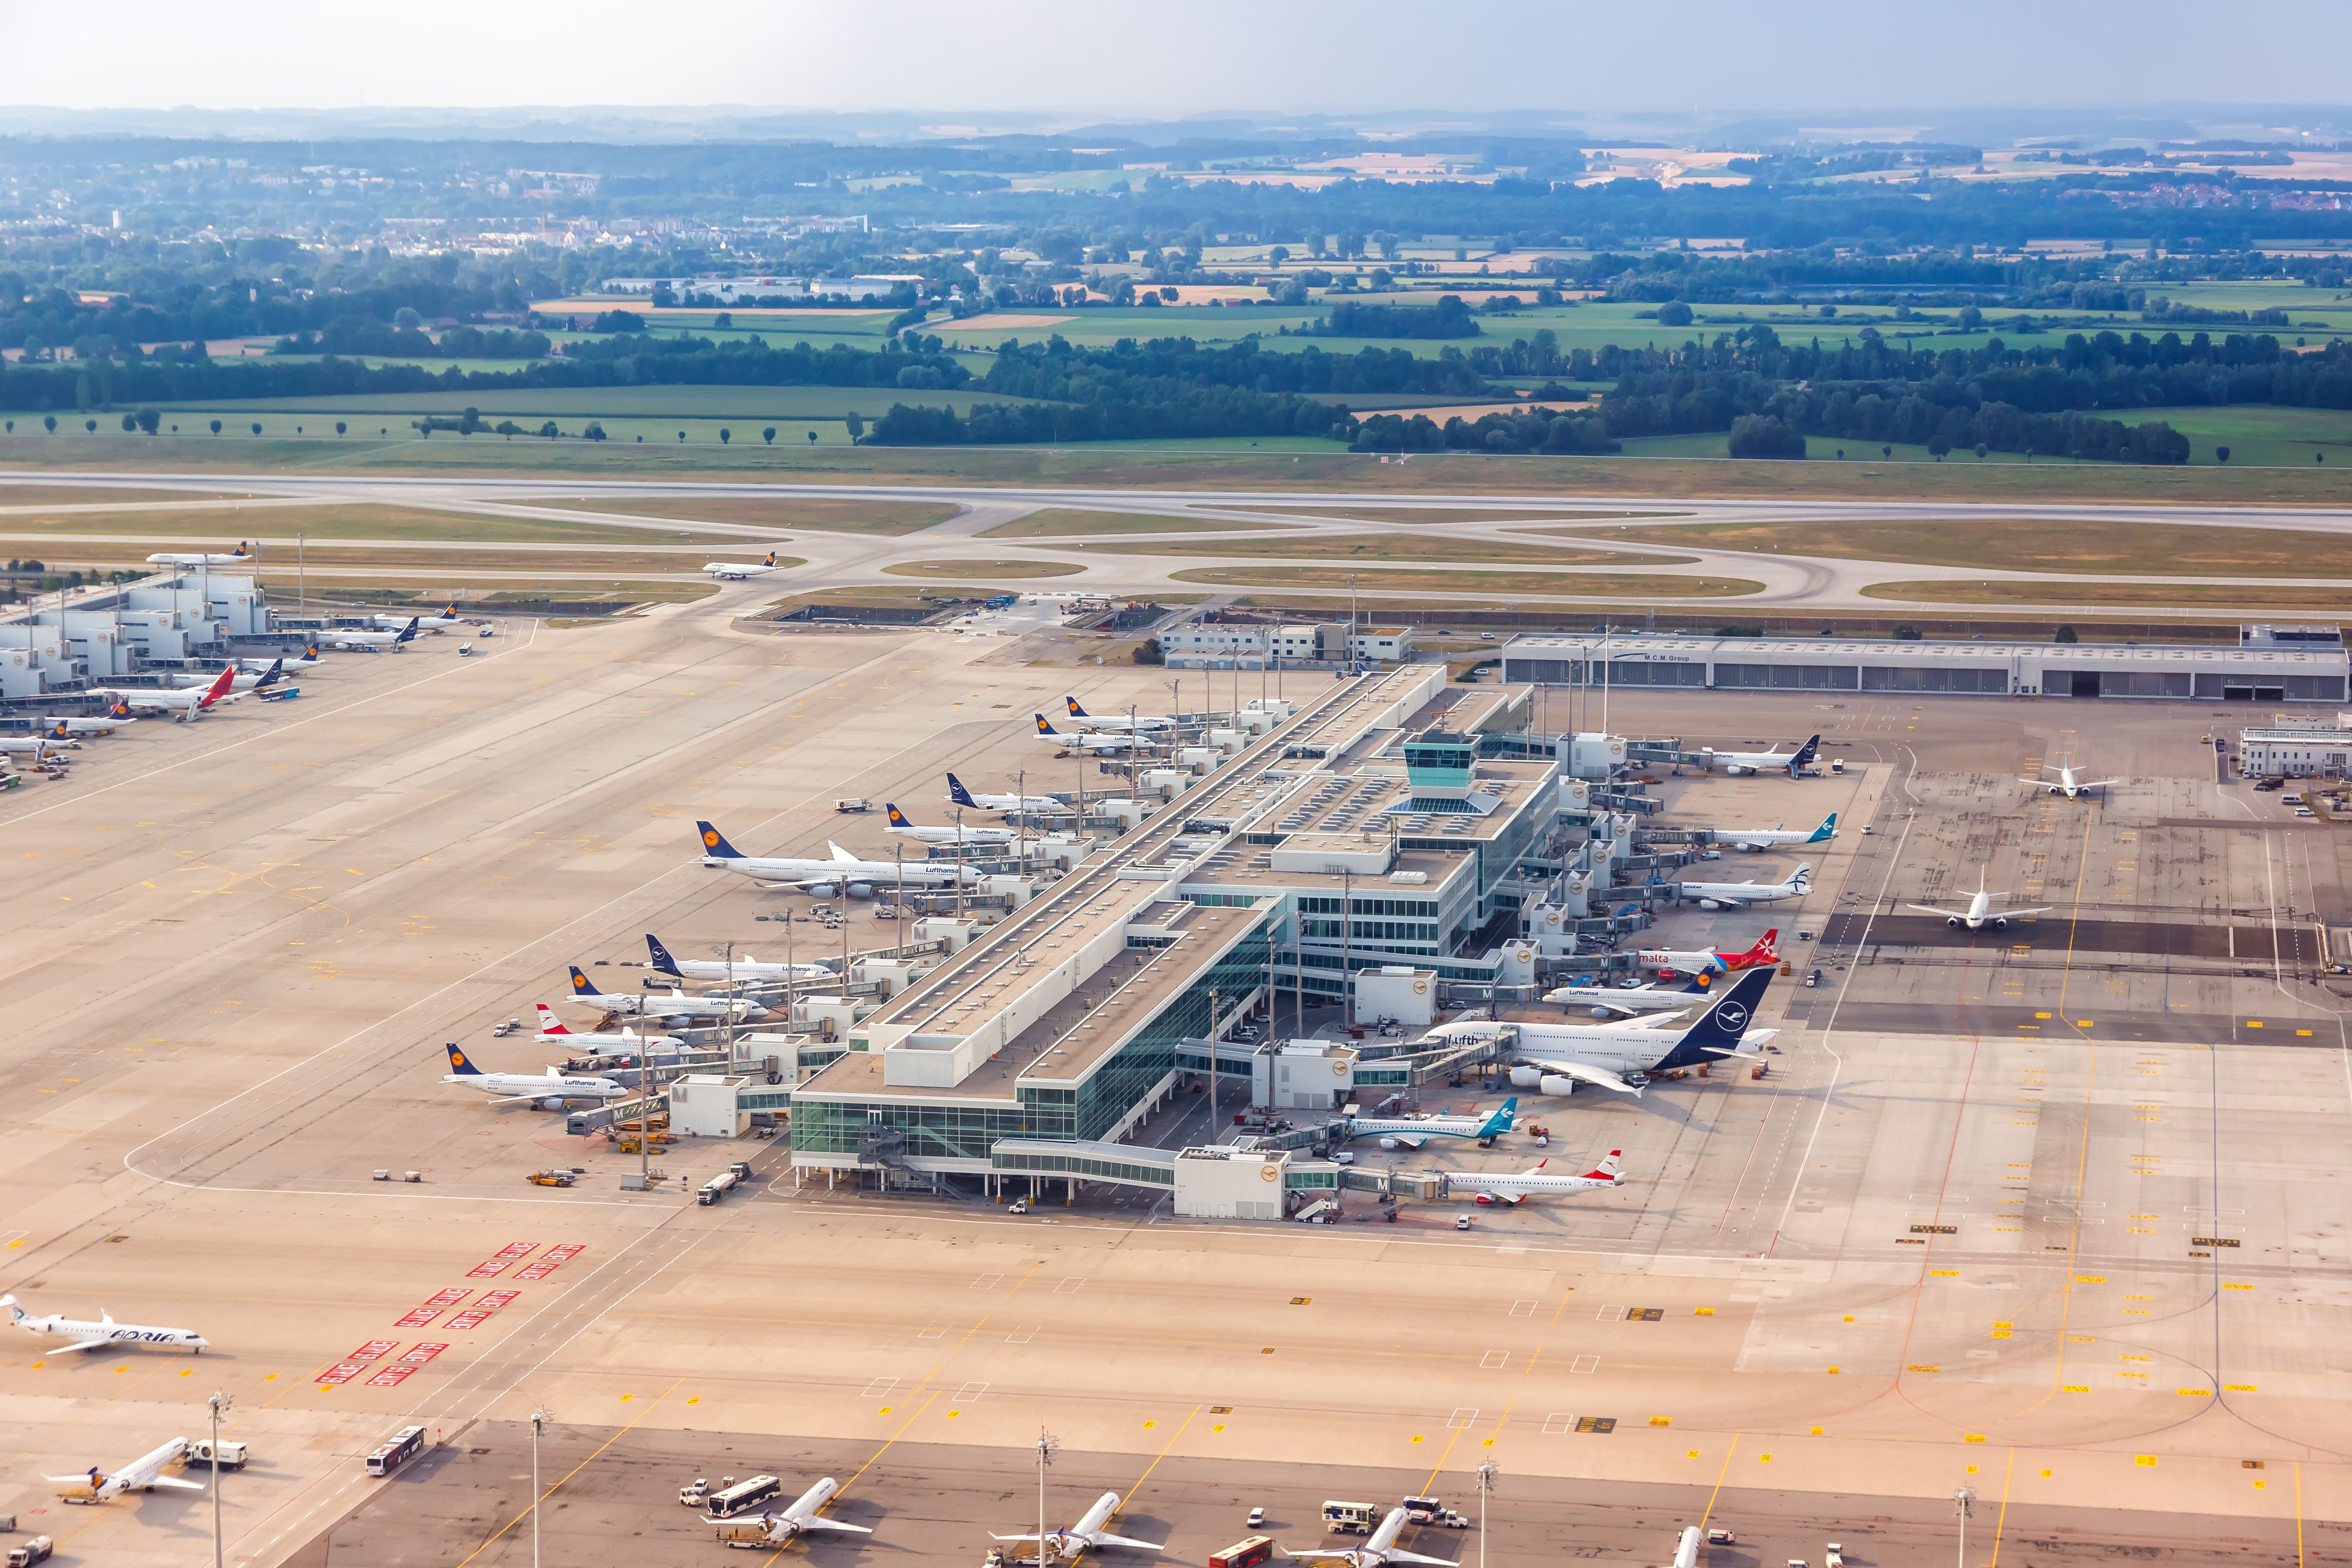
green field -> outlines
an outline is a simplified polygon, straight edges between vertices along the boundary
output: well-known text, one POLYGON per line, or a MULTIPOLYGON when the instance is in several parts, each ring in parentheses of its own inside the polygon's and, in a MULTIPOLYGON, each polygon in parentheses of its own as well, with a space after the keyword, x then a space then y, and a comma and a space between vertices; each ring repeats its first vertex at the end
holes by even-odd
POLYGON ((1290 565, 1279 567, 1187 570, 1171 574, 1174 580, 1219 587, 1244 586, 1345 591, 1354 587, 1367 594, 1396 593, 1498 595, 1519 595, 1629 597, 1664 599, 1748 595, 1761 592, 1764 584, 1749 580, 1630 573, 1620 574, 1379 568, 1353 572, 1343 566, 1290 565))
MULTIPOLYGON (((2229 468, 2314 466, 2315 453, 2326 453, 2328 466, 2352 463, 2352 410, 2237 405, 2090 411, 2089 416, 2127 424, 2168 423, 2191 441, 2190 466, 2218 467, 2216 447, 2231 447, 2229 468)), ((1881 443, 1816 436, 1808 437, 1808 463, 1834 462, 1841 448, 1846 462, 1933 464, 1936 460, 1922 445, 1893 444, 1891 457, 1883 454, 1881 443)), ((1710 434, 1632 438, 1622 443, 1625 457, 1728 459, 1727 434, 1710 434)), ((2023 454, 1992 452, 1980 461, 1970 449, 1948 454, 1944 465, 2025 464, 2023 454)), ((2093 467, 2043 455, 2032 460, 2035 468, 2093 467)))
POLYGON ((1104 512, 1065 509, 1043 509, 983 531, 979 538, 1052 538, 1082 535, 1113 535, 1124 533, 1169 533, 1200 531, 1251 531, 1292 526, 1272 522, 1263 524, 1139 513, 1104 512))
POLYGON ((1535 541, 1510 542, 1454 535, 1391 532, 1356 536, 1314 532, 1293 537, 1158 541, 1134 543, 1112 542, 1062 546, 1111 553, 1223 558, 1266 558, 1316 562, 1353 561, 1466 563, 1482 563, 1549 565, 1659 566, 1697 564, 1697 557, 1647 555, 1571 545, 1547 545, 1535 541))
POLYGON ((2003 517, 1886 521, 1834 519, 1766 523, 1706 522, 1587 530, 1530 530, 1599 544, 1626 542, 1860 561, 2105 576, 2267 577, 2352 576, 2352 537, 2314 531, 2077 519, 2063 521, 2003 517))

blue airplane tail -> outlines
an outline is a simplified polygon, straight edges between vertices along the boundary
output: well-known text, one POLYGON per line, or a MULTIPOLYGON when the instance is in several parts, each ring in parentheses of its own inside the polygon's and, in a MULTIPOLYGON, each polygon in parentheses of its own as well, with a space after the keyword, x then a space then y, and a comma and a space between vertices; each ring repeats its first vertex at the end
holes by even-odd
POLYGON ((569 968, 574 995, 585 998, 592 998, 603 995, 577 965, 573 965, 569 968))
POLYGON ((1790 759, 1788 765, 1792 773, 1813 761, 1818 753, 1820 735, 1816 732, 1790 759))
POLYGON ((1066 696, 1066 705, 1068 715, 1075 719, 1083 719, 1090 717, 1074 696, 1066 696))
POLYGON ((452 1072, 460 1076, 483 1076, 478 1068, 474 1067, 459 1047, 454 1042, 447 1042, 445 1047, 452 1072))
POLYGON ((1489 1137, 1509 1132, 1514 1125, 1517 1100, 1516 1095, 1507 1100, 1488 1119, 1479 1131, 1478 1137, 1489 1137))
POLYGON ((1832 812, 1806 842, 1811 843, 1827 842, 1834 838, 1838 814, 1832 812))
POLYGON ((654 934, 646 933, 651 960, 651 967, 658 972, 683 978, 673 956, 654 934))
POLYGON ((741 852, 736 849, 712 824, 707 821, 698 821, 696 825, 698 836, 707 854, 717 858, 729 859, 742 858, 741 852))
POLYGON ((888 826, 892 827, 908 827, 913 826, 893 803, 886 802, 886 818, 888 826))
POLYGON ((1748 969, 1664 1057, 1654 1070, 1696 1066, 1717 1060, 1721 1051, 1737 1051, 1762 1000, 1774 971, 1767 964, 1748 969))
POLYGON ((951 802, 956 805, 977 809, 977 805, 967 788, 951 772, 946 775, 951 802))

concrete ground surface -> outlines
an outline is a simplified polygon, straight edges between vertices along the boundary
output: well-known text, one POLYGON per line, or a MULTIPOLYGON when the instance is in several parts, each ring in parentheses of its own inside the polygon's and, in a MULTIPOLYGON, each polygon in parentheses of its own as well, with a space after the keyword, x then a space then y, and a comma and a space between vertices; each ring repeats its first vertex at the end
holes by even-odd
MULTIPOLYGON (((0 1079, 11 1113, 0 1281, 35 1310, 199 1328, 213 1349, 66 1357, 23 1339, 0 1367, 0 1510, 63 1540, 62 1561, 194 1565, 210 1554, 208 1502, 175 1493, 70 1510, 39 1478, 123 1463, 173 1435, 200 1436, 203 1396, 221 1389, 256 1459, 226 1490, 227 1557, 237 1563, 520 1561, 517 1420, 550 1409, 551 1562, 717 1551, 673 1498, 693 1473, 854 1474, 842 1516, 892 1530, 814 1556, 971 1552, 1029 1515, 1028 1446, 1043 1425, 1066 1445, 1053 1495, 1074 1516, 1092 1490, 1133 1488, 1132 1531, 1199 1563, 1263 1500, 1294 1533, 1321 1496, 1385 1501, 1426 1484, 1462 1507, 1471 1469, 1491 1458, 1517 1510, 1488 1531, 1497 1562, 1573 1552, 1661 1563, 1711 1495, 1758 1543, 1709 1563, 1774 1564, 1878 1527, 1866 1563, 1948 1552, 1951 1489, 1982 1494, 1970 1557, 2191 1550, 2207 1556, 2340 1552, 2352 1500, 2341 1390, 2352 1294, 2339 1143, 2351 1087, 2334 999, 2301 958, 2085 949, 2091 926, 2279 931, 2342 914, 2326 831, 2272 831, 2276 806, 2214 780, 2211 705, 1618 695, 1613 728, 1703 743, 1833 736, 1844 778, 1661 780, 1670 821, 1843 821, 1801 904, 1670 916, 1645 943, 1738 945, 1774 924, 1793 963, 1817 949, 1825 985, 1775 982, 1773 1069, 1536 1104, 1560 1158, 1624 1149, 1626 1187, 1454 1222, 1453 1203, 1330 1228, 1186 1222, 1097 1188, 1016 1218, 993 1206, 793 1186, 780 1146, 751 1144, 755 1189, 711 1209, 683 1190, 747 1149, 681 1145, 657 1160, 682 1180, 644 1195, 617 1188, 635 1158, 584 1150, 554 1118, 442 1084, 446 1039, 494 1069, 536 1068, 548 1053, 488 1026, 559 995, 565 963, 641 959, 649 930, 680 952, 730 937, 770 959, 784 900, 695 863, 691 822, 708 816, 749 853, 889 852, 875 819, 835 816, 835 795, 937 802, 944 767, 989 782, 1041 764, 1026 716, 1068 690, 1103 710, 1164 700, 1163 670, 1033 668, 1001 639, 740 631, 735 594, 593 626, 523 628, 464 661, 449 637, 310 672, 300 703, 129 730, 0 807, 0 890, 18 914, 4 963, 16 1026, 0 1079), (1928 928, 1829 930, 1969 886, 1988 855, 1994 884, 2057 910, 1984 948, 1928 928), (2097 805, 2037 805, 2011 779, 2063 749, 2124 784, 2097 805), (435 1458, 403 1479, 369 1480, 359 1458, 409 1421, 435 1434, 435 1458), (587 1165, 572 1191, 526 1187, 525 1171, 587 1165)), ((1465 1171, 1539 1158, 1524 1133, 1492 1150, 1398 1156, 1465 1171)), ((1778 878, 1796 858, 1781 852, 1706 863, 1711 876, 1778 878)), ((1143 1136, 1210 1119, 1181 1100, 1143 1136)), ((1473 1084, 1432 1101, 1491 1103, 1503 1090, 1473 1084)), ((1447 1531, 1417 1544, 1444 1557, 1476 1542, 1447 1531)))

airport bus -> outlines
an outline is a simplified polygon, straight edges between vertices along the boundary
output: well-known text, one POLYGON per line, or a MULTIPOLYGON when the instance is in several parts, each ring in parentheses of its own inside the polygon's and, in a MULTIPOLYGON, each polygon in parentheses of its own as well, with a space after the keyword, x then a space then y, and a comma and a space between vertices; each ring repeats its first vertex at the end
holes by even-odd
POLYGON ((751 1508, 779 1494, 781 1479, 773 1475, 760 1475, 746 1479, 711 1495, 709 1500, 709 1512, 713 1517, 725 1518, 751 1508))

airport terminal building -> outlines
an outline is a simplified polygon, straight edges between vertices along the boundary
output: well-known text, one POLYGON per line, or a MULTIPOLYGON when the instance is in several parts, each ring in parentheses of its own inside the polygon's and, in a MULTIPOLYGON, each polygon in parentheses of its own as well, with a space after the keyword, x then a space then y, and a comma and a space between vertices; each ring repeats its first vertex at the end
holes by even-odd
POLYGON ((1990 695, 2343 703, 2352 670, 2337 627, 2242 626, 2238 646, 1725 637, 1630 634, 1543 634, 1517 637, 1503 650, 1504 680, 1532 685, 1918 694, 1990 695))

